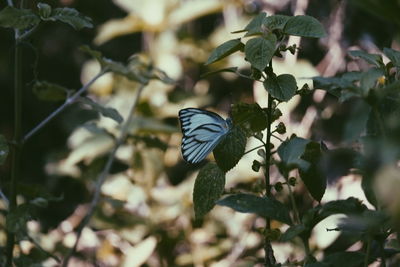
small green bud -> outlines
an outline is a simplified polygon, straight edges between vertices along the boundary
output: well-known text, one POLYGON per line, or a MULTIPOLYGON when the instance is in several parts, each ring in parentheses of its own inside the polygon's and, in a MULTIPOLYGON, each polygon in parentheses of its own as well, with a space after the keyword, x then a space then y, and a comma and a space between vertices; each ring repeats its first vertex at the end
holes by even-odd
POLYGON ((294 177, 290 177, 288 181, 289 185, 291 186, 295 186, 296 184, 296 178, 294 177))
POLYGON ((274 121, 278 119, 278 118, 282 116, 282 112, 277 108, 275 109, 274 110, 272 116, 272 121, 274 121))
POLYGON ((280 122, 277 126, 276 131, 280 134, 285 134, 286 132, 286 127, 284 123, 282 122, 280 122))
POLYGON ((49 18, 51 14, 52 10, 51 6, 45 3, 38 3, 37 6, 39 13, 40 17, 43 19, 49 18))
POLYGON ((274 186, 275 190, 278 192, 282 191, 283 187, 282 183, 281 182, 277 182, 274 186))
POLYGON ((254 160, 252 165, 252 169, 253 171, 258 172, 261 166, 261 163, 259 161, 255 160, 254 160))

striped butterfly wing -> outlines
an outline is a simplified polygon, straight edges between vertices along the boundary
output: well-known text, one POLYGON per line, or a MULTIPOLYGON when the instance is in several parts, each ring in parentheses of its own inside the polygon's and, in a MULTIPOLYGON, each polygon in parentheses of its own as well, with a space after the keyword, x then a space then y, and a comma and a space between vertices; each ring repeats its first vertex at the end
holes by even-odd
POLYGON ((230 130, 230 124, 217 114, 209 111, 192 108, 187 108, 179 111, 179 117, 183 136, 181 148, 183 158, 190 163, 197 163, 203 160, 218 144, 222 139, 230 130))

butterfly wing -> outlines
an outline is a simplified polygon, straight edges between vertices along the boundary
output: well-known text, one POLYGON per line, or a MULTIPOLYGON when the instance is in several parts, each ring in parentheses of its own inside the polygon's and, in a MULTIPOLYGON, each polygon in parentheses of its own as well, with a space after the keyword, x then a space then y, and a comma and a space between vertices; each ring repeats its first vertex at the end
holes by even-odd
POLYGON ((217 114, 209 111, 192 108, 179 110, 179 115, 183 136, 181 148, 183 157, 185 160, 191 163, 197 163, 201 161, 215 148, 225 135, 229 132, 230 126, 226 121, 217 114))

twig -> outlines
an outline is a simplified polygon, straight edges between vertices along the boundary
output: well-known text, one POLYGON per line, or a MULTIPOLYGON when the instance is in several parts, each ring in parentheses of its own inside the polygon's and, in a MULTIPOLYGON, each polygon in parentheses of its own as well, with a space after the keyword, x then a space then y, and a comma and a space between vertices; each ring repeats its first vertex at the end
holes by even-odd
POLYGON ((60 113, 67 107, 71 104, 75 102, 94 82, 101 76, 109 70, 105 69, 104 69, 101 71, 86 84, 81 88, 73 95, 66 100, 63 105, 62 105, 58 108, 45 119, 42 121, 29 132, 25 135, 23 139, 23 143, 24 143, 41 129, 60 113))
MULTIPOLYGON (((22 95, 23 91, 22 78, 22 49, 18 41, 17 42, 20 32, 17 28, 15 31, 15 44, 16 42, 14 60, 14 134, 12 143, 11 172, 11 176, 9 192, 9 213, 13 213, 17 206, 17 185, 20 177, 22 144, 21 140, 22 134, 22 95)), ((12 266, 15 234, 11 231, 7 231, 6 256, 6 266, 12 266)), ((7 224, 11 223, 7 219, 7 224)))
POLYGON ((244 154, 247 154, 257 149, 264 147, 264 145, 260 145, 260 146, 255 147, 245 152, 244 154))
POLYGON ((33 243, 36 247, 37 248, 47 256, 52 258, 58 263, 60 263, 61 262, 59 258, 51 253, 47 251, 43 248, 42 247, 36 240, 27 233, 25 233, 25 235, 29 241, 33 243))
POLYGON ((76 235, 77 235, 75 243, 64 259, 62 266, 67 267, 70 259, 75 252, 81 236, 82 232, 84 228, 89 222, 94 213, 94 211, 97 206, 100 199, 101 188, 105 180, 108 175, 116 153, 119 147, 124 141, 126 137, 128 130, 130 124, 133 118, 133 114, 136 107, 141 94, 145 86, 142 84, 139 88, 135 100, 132 105, 130 110, 129 115, 124 125, 113 149, 109 155, 105 166, 103 170, 98 177, 93 198, 90 205, 88 212, 77 227, 76 235))

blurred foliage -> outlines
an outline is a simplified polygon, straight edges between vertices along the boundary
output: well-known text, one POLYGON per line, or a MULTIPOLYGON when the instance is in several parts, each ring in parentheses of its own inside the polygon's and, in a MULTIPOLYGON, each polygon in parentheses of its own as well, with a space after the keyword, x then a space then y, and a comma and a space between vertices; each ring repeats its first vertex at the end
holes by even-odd
MULTIPOLYGON (((327 264, 340 264, 336 259, 358 266, 364 262, 365 253, 344 251, 353 245, 366 249, 359 241, 371 247, 371 260, 380 256, 382 251, 388 256, 388 264, 395 266, 400 262, 397 255, 400 248, 395 232, 389 232, 388 224, 399 230, 400 208, 398 194, 399 169, 394 163, 398 157, 400 127, 397 119, 399 114, 398 52, 383 47, 399 48, 398 37, 399 32, 398 1, 351 1, 343 7, 346 15, 338 23, 345 27, 337 42, 343 51, 352 50, 357 52, 338 54, 329 61, 344 60, 330 78, 325 77, 321 63, 333 45, 330 38, 335 32, 335 13, 343 1, 309 1, 309 7, 302 11, 322 22, 328 36, 320 40, 302 40, 298 52, 287 51, 282 60, 274 60, 274 69, 279 75, 269 82, 270 93, 282 101, 293 99, 275 109, 273 119, 286 125, 281 138, 288 138, 283 147, 273 140, 283 164, 279 170, 288 172, 311 161, 322 168, 311 172, 330 178, 324 197, 318 190, 322 187, 297 178, 294 196, 302 216, 300 224, 291 225, 286 186, 276 191, 276 200, 243 193, 260 191, 264 149, 247 154, 224 177, 227 193, 241 193, 221 199, 219 204, 206 215, 209 205, 200 208, 205 216, 199 221, 195 221, 192 196, 197 170, 203 165, 191 166, 182 161, 179 149, 181 136, 176 118, 179 110, 186 106, 211 107, 227 115, 231 103, 244 102, 233 106, 232 114, 234 122, 241 121, 247 110, 255 116, 242 127, 247 136, 264 130, 266 96, 264 89, 245 77, 256 77, 266 67, 262 61, 255 65, 260 69, 249 69, 248 63, 232 52, 244 50, 249 60, 257 60, 231 32, 245 28, 249 21, 262 11, 282 15, 267 23, 275 30, 282 30, 279 24, 296 11, 294 1, 206 0, 149 0, 145 1, 119 0, 112 1, 76 0, 72 1, 44 1, 54 8, 32 1, 27 21, 18 20, 18 25, 1 25, 19 27, 32 26, 40 20, 59 20, 68 24, 51 23, 42 25, 37 29, 30 45, 24 44, 24 132, 28 131, 54 110, 71 90, 87 83, 104 64, 112 64, 117 73, 108 73, 92 85, 83 105, 74 104, 25 145, 22 160, 23 164, 18 213, 6 215, 6 202, 0 200, 0 246, 5 246, 5 219, 10 220, 11 231, 18 232, 17 266, 58 266, 53 256, 62 257, 75 241, 74 230, 88 210, 87 202, 92 198, 95 180, 105 164, 105 158, 113 146, 114 137, 120 130, 119 124, 126 116, 138 87, 137 82, 125 78, 118 64, 134 67, 138 57, 155 71, 146 77, 160 79, 150 82, 143 93, 126 141, 118 151, 109 176, 101 189, 102 199, 89 225, 84 229, 77 253, 71 262, 71 266, 254 266, 262 261, 264 233, 259 230, 265 224, 253 214, 238 213, 227 208, 246 198, 254 213, 274 219, 273 228, 283 232, 273 245, 278 262, 294 262, 303 260, 303 247, 297 239, 310 237, 310 250, 325 253, 325 257, 317 256, 327 264), (77 49, 83 44, 92 44, 114 62, 96 62, 77 49), (84 14, 82 25, 93 24, 94 28, 74 31, 77 21, 58 18, 72 7, 84 14), (313 79, 316 90, 300 97, 294 91, 310 81, 303 78, 324 75, 313 79), (338 213, 350 215, 338 223, 327 222, 321 232, 311 230, 330 216, 338 213), (238 65, 241 78, 226 72, 202 78, 202 74, 238 65), (358 186, 356 191, 346 191, 348 176, 358 186), (286 148, 298 151, 296 159, 284 157, 286 148), (319 235, 333 240, 325 248, 317 240, 319 235), (280 83, 289 84, 291 90, 279 95, 280 83), (322 140, 329 146, 328 152, 320 142, 300 142, 305 139, 322 140), (324 205, 317 205, 306 191, 324 205), (385 212, 371 209, 380 204, 385 212), (325 231, 340 226, 344 231, 325 231), (289 248, 282 242, 290 242, 289 248)), ((0 82, 2 89, 0 101, 0 164, 0 187, 7 197, 10 165, 5 159, 12 144, 4 142, 12 137, 12 63, 13 36, 8 29, 0 28, 0 82)), ((272 182, 287 182, 279 178, 278 170, 273 170, 272 182)), ((222 188, 216 188, 212 200, 222 194, 222 188)), ((255 147, 254 138, 248 140, 248 149, 255 147)), ((234 205, 237 210, 250 208, 234 205)), ((2 11, 5 6, 4 0, 0 5, 2 11)))

